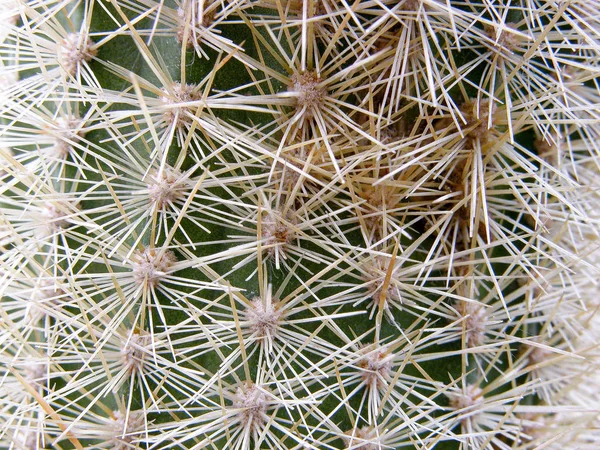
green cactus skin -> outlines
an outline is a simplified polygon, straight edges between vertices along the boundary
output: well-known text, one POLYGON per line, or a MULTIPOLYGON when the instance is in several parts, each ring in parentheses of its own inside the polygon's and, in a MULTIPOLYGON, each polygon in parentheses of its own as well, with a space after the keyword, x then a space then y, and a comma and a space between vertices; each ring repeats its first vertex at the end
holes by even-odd
POLYGON ((315 0, 0 0, 0 447, 10 449, 235 449, 457 450, 600 449, 599 308, 600 28, 599 1, 315 0))

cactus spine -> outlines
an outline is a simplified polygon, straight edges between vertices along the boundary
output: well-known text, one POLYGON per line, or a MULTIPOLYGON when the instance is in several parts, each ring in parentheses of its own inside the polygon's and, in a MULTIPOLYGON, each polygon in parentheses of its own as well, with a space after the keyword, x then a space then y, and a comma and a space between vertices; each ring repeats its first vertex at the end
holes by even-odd
POLYGON ((11 449, 378 449, 460 450, 599 449, 600 395, 598 335, 600 113, 598 1, 310 0, 0 0, 0 446, 11 449))

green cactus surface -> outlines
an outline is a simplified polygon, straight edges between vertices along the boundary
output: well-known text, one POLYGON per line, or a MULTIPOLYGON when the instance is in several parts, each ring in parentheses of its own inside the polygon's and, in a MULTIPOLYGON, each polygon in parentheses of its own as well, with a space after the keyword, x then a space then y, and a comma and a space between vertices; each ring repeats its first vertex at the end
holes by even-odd
POLYGON ((598 450, 600 446, 600 0, 0 0, 0 449, 423 450, 598 450))

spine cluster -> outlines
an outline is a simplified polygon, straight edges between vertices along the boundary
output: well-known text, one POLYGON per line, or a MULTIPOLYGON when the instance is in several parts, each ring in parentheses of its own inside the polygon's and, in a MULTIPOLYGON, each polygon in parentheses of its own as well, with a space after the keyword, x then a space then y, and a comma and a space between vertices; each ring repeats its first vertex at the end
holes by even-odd
POLYGON ((599 308, 600 228, 600 3, 596 0, 545 1, 340 0, 0 0, 0 447, 10 449, 251 449, 588 450, 600 448, 599 308))

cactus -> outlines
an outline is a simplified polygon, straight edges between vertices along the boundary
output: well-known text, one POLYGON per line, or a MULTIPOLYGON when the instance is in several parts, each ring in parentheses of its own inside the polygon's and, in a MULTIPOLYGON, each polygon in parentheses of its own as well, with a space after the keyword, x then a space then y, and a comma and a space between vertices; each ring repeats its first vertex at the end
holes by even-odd
POLYGON ((599 449, 600 405, 598 310, 600 115, 598 1, 313 0, 2 0, 0 4, 0 363, 0 446, 12 449, 276 449, 418 450, 599 449))

